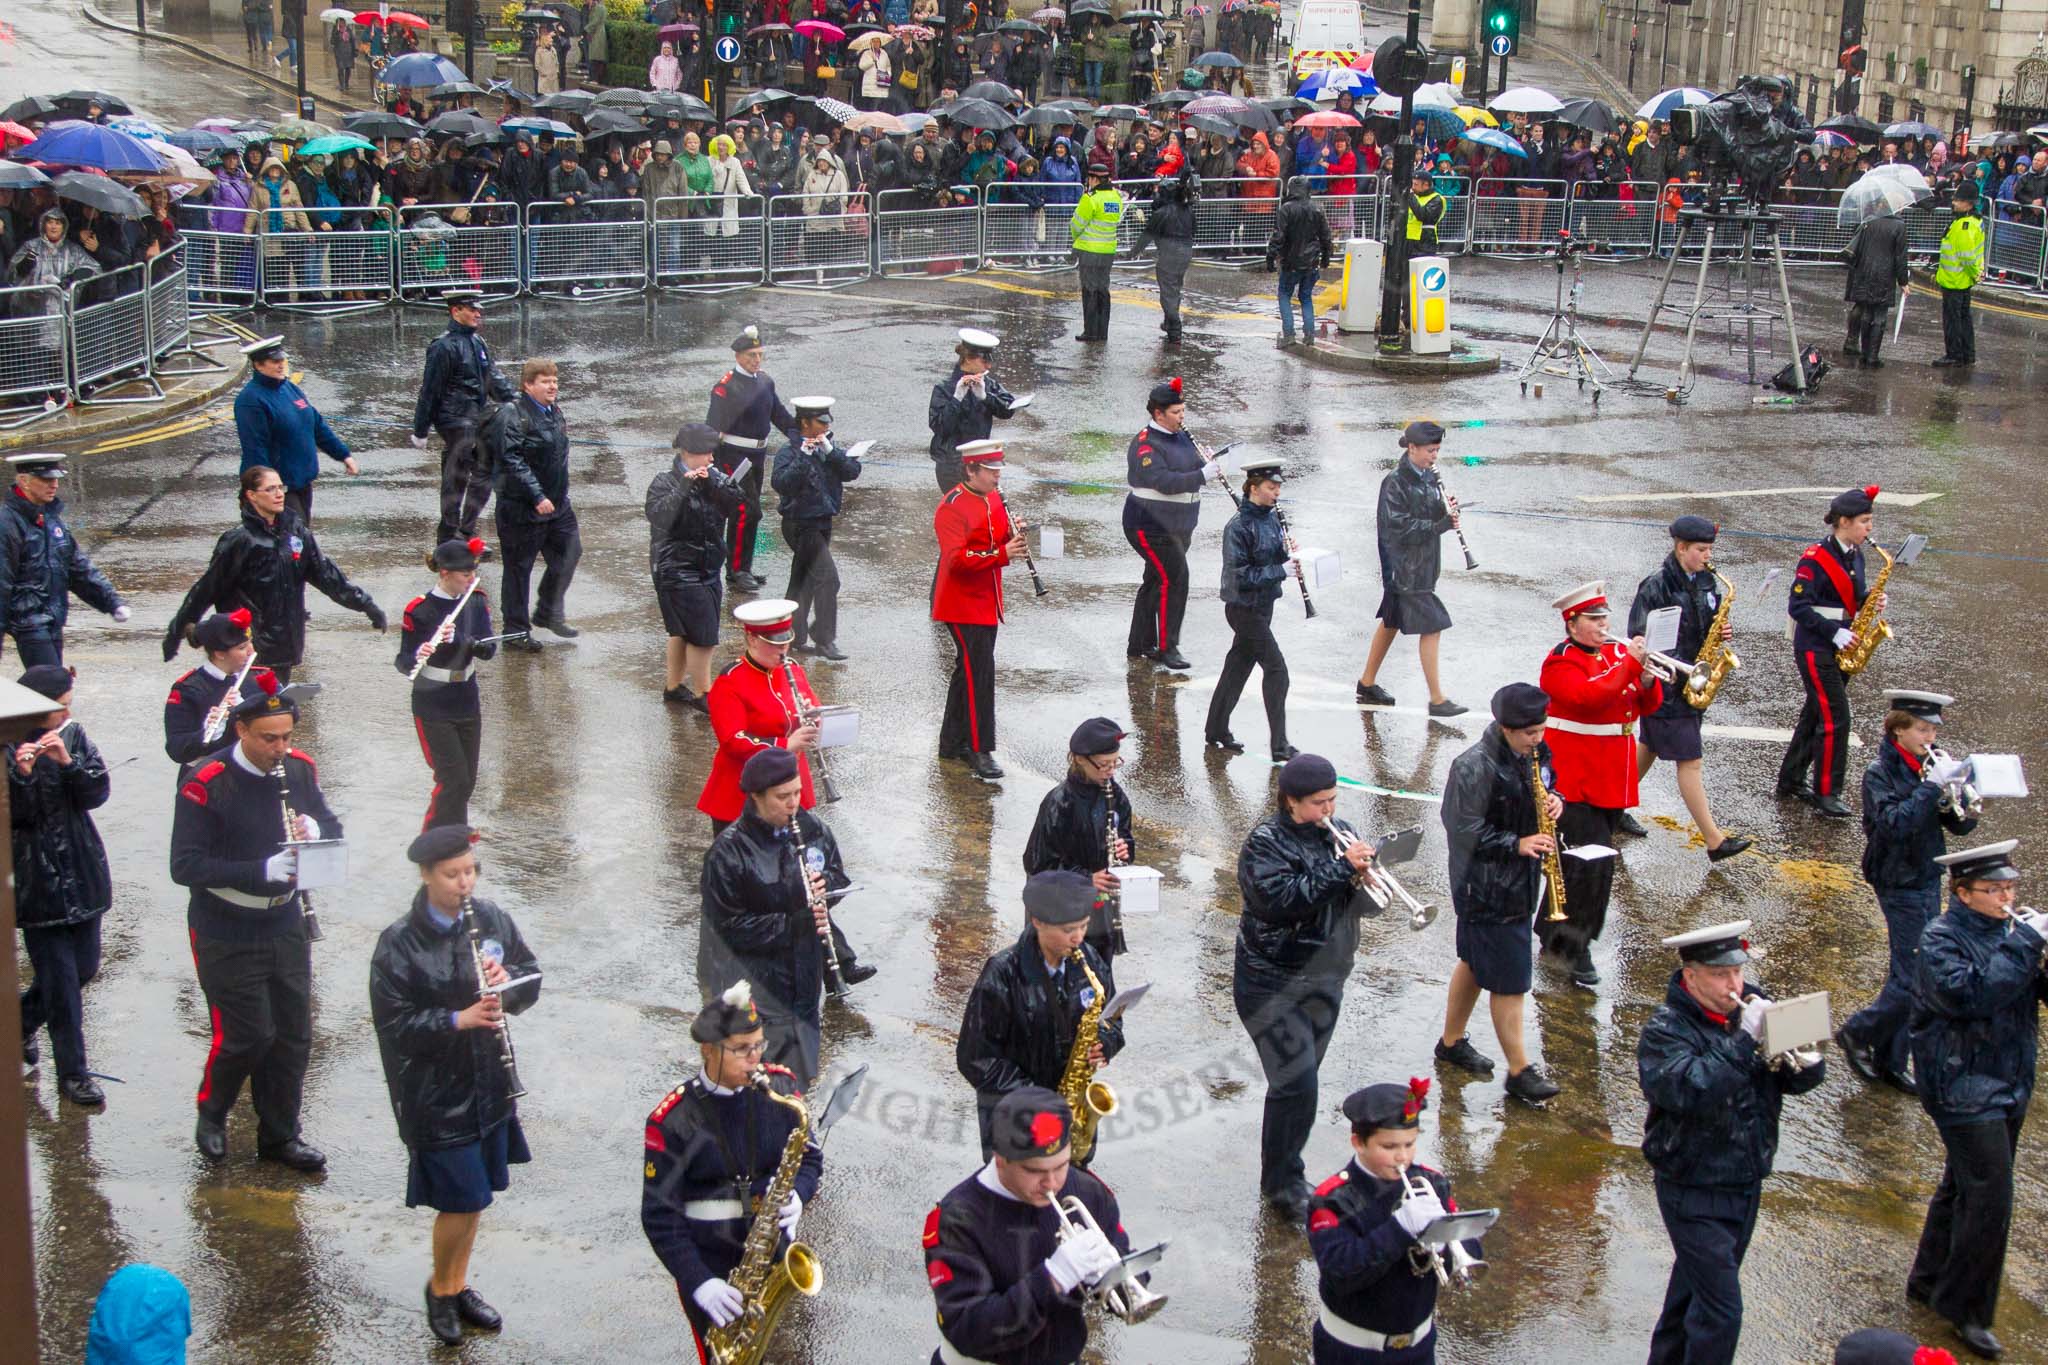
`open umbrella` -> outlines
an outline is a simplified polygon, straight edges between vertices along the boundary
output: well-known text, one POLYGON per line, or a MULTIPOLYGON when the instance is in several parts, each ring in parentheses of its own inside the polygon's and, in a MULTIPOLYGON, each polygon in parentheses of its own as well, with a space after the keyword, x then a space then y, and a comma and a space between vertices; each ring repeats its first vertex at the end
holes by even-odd
POLYGON ((1433 106, 1449 110, 1464 102, 1462 90, 1446 82, 1434 82, 1421 85, 1413 95, 1413 104, 1418 107, 1433 106))
POLYGON ((1069 19, 1079 19, 1092 16, 1106 19, 1112 17, 1108 0, 1072 0, 1068 10, 1069 19))
POLYGON ((978 129, 999 130, 1015 126, 1017 120, 1005 110, 985 99, 970 99, 962 97, 946 114, 955 124, 978 129))
POLYGON ((1261 104, 1234 96, 1209 93, 1184 106, 1181 112, 1190 117, 1198 116, 1222 120, 1236 128, 1258 131, 1277 131, 1280 125, 1276 115, 1261 104))
POLYGON ((429 22, 420 16, 402 11, 392 11, 385 15, 387 25, 403 27, 423 32, 430 27, 429 22))
POLYGON ((35 140, 17 149, 14 155, 20 160, 41 162, 50 165, 91 167, 103 170, 154 172, 164 169, 164 161, 146 142, 108 127, 78 120, 61 120, 46 126, 35 140))
POLYGON ((1816 125, 1816 131, 1829 131, 1839 133, 1862 145, 1875 146, 1881 139, 1881 129, 1872 121, 1857 115, 1848 114, 1835 116, 1816 125))
POLYGON ((1837 207, 1838 228, 1855 228, 1867 221, 1900 213, 1932 194, 1923 178, 1917 188, 1904 177, 1893 175, 1880 175, 1873 172, 1865 175, 1844 190, 1837 207))
POLYGON ((755 26, 747 30, 747 37, 753 37, 763 35, 777 36, 794 32, 789 25, 777 23, 769 23, 755 26))
POLYGON ((1313 129, 1318 128, 1352 128, 1360 126, 1359 120, 1352 115, 1331 109, 1322 109, 1304 115, 1294 123, 1296 127, 1313 129))
POLYGON ((33 130, 19 123, 8 121, 0 121, 0 151, 4 151, 8 146, 25 144, 34 140, 37 135, 33 130))
POLYGON ((678 91, 663 91, 656 94, 656 108, 659 113, 685 120, 713 120, 716 114, 708 103, 698 97, 678 91))
POLYGON ((435 86, 429 92, 430 97, 437 99, 457 98, 468 95, 482 95, 486 93, 484 89, 467 80, 459 80, 435 86))
POLYGON ((1055 7, 1046 7, 1032 13, 1030 17, 1033 21, 1040 23, 1062 22, 1067 18, 1065 10, 1055 7))
POLYGON ((1690 87, 1682 87, 1662 91, 1644 103, 1636 112, 1635 118, 1649 120, 1668 120, 1672 111, 1680 107, 1709 104, 1713 98, 1710 92, 1690 87))
POLYGON ((1864 175, 1896 179, 1924 197, 1934 194, 1934 187, 1917 167, 1904 163, 1887 163, 1873 168, 1864 175))
POLYGON ((1148 21, 1164 21, 1166 16, 1162 10, 1147 8, 1138 8, 1127 11, 1120 16, 1121 22, 1133 24, 1148 21))
POLYGON ((107 125, 130 135, 146 141, 167 141, 169 130, 150 120, 137 116, 129 115, 109 119, 107 125))
POLYGON ((1229 137, 1235 136, 1240 130, 1238 125, 1223 117, 1211 114, 1193 114, 1186 118, 1187 125, 1194 130, 1229 137))
POLYGON ((933 41, 937 35, 935 30, 925 24, 912 24, 892 25, 889 30, 891 34, 904 39, 916 41, 933 41))
POLYGON ((543 0, 539 8, 551 12, 555 23, 572 36, 580 36, 584 30, 584 20, 580 7, 569 0, 543 0))
POLYGON ((466 79, 461 68, 438 54, 411 52, 391 60, 377 75, 377 82, 390 87, 429 89, 440 84, 466 79))
POLYGON ((1482 126, 1466 130, 1461 136, 1462 140, 1503 152, 1514 157, 1526 159, 1528 153, 1521 143, 1511 135, 1501 130, 1482 126))
POLYGON ((275 140, 293 143, 298 143, 333 134, 334 130, 327 125, 299 118, 291 117, 280 121, 271 127, 269 135, 275 140))
POLYGON ((515 17, 522 24, 558 23, 560 16, 550 10, 534 8, 520 10, 515 17))
POLYGON ((235 121, 221 116, 213 116, 199 121, 192 125, 194 130, 215 131, 226 133, 239 131, 235 121))
POLYGON ((580 116, 589 112, 595 104, 596 95, 591 91, 579 89, 558 91, 544 96, 533 102, 533 108, 580 116))
POLYGON ((2039 140, 2048 140, 2048 124, 2039 124, 2025 130, 2028 138, 2039 140))
POLYGON ((859 34, 850 40, 848 47, 850 51, 861 52, 885 46, 889 40, 889 34, 880 30, 871 30, 859 34))
POLYGON ((537 136, 544 133, 561 138, 573 138, 578 135, 573 128, 566 124, 542 117, 523 117, 506 121, 500 126, 509 133, 527 132, 537 136))
POLYGON ((776 87, 767 87, 743 96, 732 105, 733 114, 743 114, 755 108, 782 101, 792 100, 796 97, 793 93, 776 87))
POLYGON ((1253 102, 1277 116, 1286 117, 1301 113, 1312 112, 1316 107, 1313 101, 1296 96, 1281 95, 1257 98, 1253 102))
POLYGON ((664 25, 658 29, 657 35, 658 39, 672 39, 700 32, 699 26, 693 23, 681 22, 676 22, 664 25))
POLYGON ((1310 74, 1295 91, 1296 96, 1307 99, 1317 98, 1324 90, 1336 92, 1348 91, 1361 95, 1369 95, 1377 92, 1369 76, 1348 67, 1322 68, 1310 74))
POLYGON ((1487 110, 1475 106, 1459 105, 1453 111, 1468 127, 1481 126, 1492 128, 1500 126, 1498 118, 1487 110))
POLYGON ((619 135, 646 135, 650 131, 646 124, 617 109, 601 108, 592 111, 585 119, 586 135, 593 137, 619 135))
POLYGON ((507 145, 511 140, 511 136, 500 126, 494 125, 484 131, 465 135, 462 141, 466 147, 500 146, 507 145))
POLYGON ((1045 30, 1041 24, 1022 19, 1012 19, 1005 21, 997 26, 997 32, 1043 36, 1045 30))
POLYGON ((1932 141, 1941 140, 1946 136, 1941 130, 1923 121, 1908 120, 1889 124, 1883 130, 1883 137, 1891 141, 1909 137, 1932 141))
POLYGON ((1105 104, 1091 110, 1093 117, 1099 120, 1107 120, 1119 122, 1132 122, 1145 120, 1147 116, 1144 110, 1130 104, 1105 104))
POLYGON ((68 171, 54 178, 50 185, 58 197, 89 205, 101 211, 123 217, 141 217, 148 211, 140 196, 105 176, 81 171, 68 171))
POLYGON ((0 120, 27 123, 47 118, 58 111, 55 101, 39 96, 27 96, 12 103, 0 112, 0 120))
POLYGON ((424 130, 426 135, 434 138, 465 137, 487 130, 494 126, 492 122, 473 111, 463 110, 450 110, 437 115, 426 123, 424 130))
POLYGON ((1973 148, 1983 148, 2000 149, 2024 146, 2029 141, 2025 134, 2013 132, 1998 132, 1972 142, 1973 148))
POLYGON ((341 119, 342 129, 366 138, 378 139, 391 138, 408 138, 420 135, 424 131, 422 125, 411 119, 381 111, 372 110, 348 114, 341 119))
POLYGON ((999 105, 1006 105, 1020 101, 1021 97, 1016 90, 1004 83, 989 79, 972 82, 959 96, 964 99, 986 100, 999 105))
POLYGON ((836 25, 823 20, 809 19, 796 23, 793 27, 795 32, 828 43, 835 43, 843 40, 846 35, 843 29, 836 25))
POLYGON ((1238 69, 1244 67, 1244 62, 1233 54, 1225 51, 1210 51, 1197 56, 1190 64, 1197 67, 1209 67, 1231 69, 1238 69))
POLYGON ((1172 89, 1148 98, 1146 102, 1148 109, 1174 109, 1192 102, 1202 96, 1200 91, 1184 89, 1172 89))
POLYGON ((1083 120, 1085 113, 1068 108, 1042 105, 1031 108, 1018 118, 1018 126, 1044 128, 1077 124, 1083 120))
POLYGON ((339 21, 347 21, 353 23, 356 16, 352 11, 336 6, 330 6, 319 13, 318 17, 321 22, 330 24, 339 21))
POLYGON ((635 112, 643 112, 653 108, 659 103, 654 93, 629 87, 614 87, 599 93, 594 103, 594 108, 615 108, 635 112))
POLYGON ((911 131, 901 118, 884 110, 858 111, 852 117, 845 120, 845 126, 857 132, 868 132, 883 135, 900 135, 911 131))
POLYGON ((1566 100, 1555 115, 1556 121, 1569 124, 1597 135, 1619 133, 1620 126, 1611 107, 1603 102, 1591 99, 1566 100))
POLYGON ((1855 145, 1854 141, 1845 134, 1832 130, 1818 130, 1814 133, 1813 144, 1817 147, 1829 149, 1847 148, 1855 145))
POLYGON ((1510 88, 1488 101, 1488 107, 1500 113, 1520 113, 1537 115, 1555 113, 1562 107, 1562 101, 1552 94, 1539 88, 1526 86, 1510 88))
POLYGON ((135 186, 156 185, 167 187, 202 188, 215 184, 217 177, 202 166, 192 154, 166 141, 160 149, 167 161, 167 169, 162 172, 146 175, 123 173, 127 183, 135 186))
POLYGON ((61 108, 77 108, 81 110, 95 104, 108 116, 128 115, 133 113, 131 106, 119 97, 94 88, 79 88, 60 93, 54 97, 54 103, 61 108))
POLYGON ((837 123, 843 124, 859 112, 855 107, 835 98, 821 96, 817 97, 804 97, 806 101, 837 123))
POLYGON ((0 159, 0 189, 10 190, 31 188, 49 183, 49 177, 40 170, 21 162, 0 159))
POLYGON ((912 135, 916 135, 921 132, 924 126, 932 122, 932 116, 927 113, 911 111, 898 116, 912 135))
POLYGON ((299 156, 336 155, 347 150, 368 151, 375 150, 375 144, 364 137, 354 133, 344 132, 311 140, 303 144, 298 150, 299 156))

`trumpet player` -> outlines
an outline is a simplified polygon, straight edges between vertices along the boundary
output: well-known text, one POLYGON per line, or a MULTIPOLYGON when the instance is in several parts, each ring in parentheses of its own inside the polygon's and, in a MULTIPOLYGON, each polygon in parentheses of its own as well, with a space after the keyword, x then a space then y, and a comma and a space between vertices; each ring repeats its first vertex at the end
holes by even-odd
MULTIPOLYGON (((1648 646, 1640 634, 1623 643, 1608 641, 1607 628, 1611 613, 1603 582, 1596 579, 1553 600, 1552 609, 1561 611, 1567 638, 1552 649, 1541 667, 1540 684, 1549 699, 1547 735, 1557 774, 1551 790, 1565 801, 1557 833, 1567 845, 1612 845, 1621 818, 1638 800, 1638 772, 1634 730, 1639 717, 1657 710, 1667 689, 1644 669, 1648 646)), ((1548 954, 1568 960, 1572 981, 1588 990, 1601 981, 1589 947, 1602 931, 1611 894, 1613 858, 1563 860, 1567 918, 1559 922, 1540 916, 1535 925, 1548 954)))
POLYGON ((992 757, 995 746, 994 647, 1004 616, 1003 567, 1026 554, 1026 545, 999 490, 1005 455, 998 441, 963 442, 956 452, 966 472, 961 482, 941 498, 933 518, 939 556, 931 600, 931 619, 945 626, 957 653, 938 741, 940 758, 963 760, 975 777, 986 782, 1000 781, 1004 772, 992 757))
POLYGON ((206 663, 181 675, 172 686, 165 703, 164 725, 166 754, 181 767, 216 750, 226 742, 227 715, 221 714, 218 734, 206 737, 215 712, 235 689, 236 678, 240 677, 243 696, 262 688, 264 678, 276 683, 270 668, 250 664, 255 648, 249 630, 253 617, 246 607, 223 613, 213 613, 186 631, 186 641, 205 652, 206 663))
POLYGON ((1126 654, 1145 658, 1171 670, 1185 671, 1191 666, 1178 649, 1189 585, 1186 555, 1200 515, 1200 492, 1215 465, 1185 429, 1185 407, 1182 380, 1177 376, 1154 385, 1147 397, 1148 422, 1127 446, 1129 490, 1123 510, 1124 535, 1144 565, 1141 586, 1135 598, 1126 654))
POLYGON ((1099 1178, 1070 1162, 1073 1115, 1066 1101, 1050 1089, 1029 1085, 1007 1093, 991 1113, 992 1155, 981 1169, 944 1194, 925 1219, 922 1242, 927 1279, 934 1296, 941 1342, 929 1365, 982 1362, 986 1365, 1078 1365, 1088 1342, 1087 1290, 1115 1268, 1131 1248, 1116 1198, 1099 1178), (1063 1202, 1076 1200, 1093 1222, 1061 1236, 1070 1225, 1063 1202))
POLYGON ((476 663, 496 656, 488 597, 477 582, 478 567, 490 554, 482 538, 443 540, 425 560, 436 576, 435 586, 409 602, 403 611, 401 640, 393 666, 409 679, 416 734, 435 781, 421 827, 469 826, 468 806, 476 784, 480 755, 482 718, 480 690, 475 680, 476 663))
POLYGON ((1937 860, 1946 850, 1945 832, 1961 835, 1971 832, 1979 821, 1948 802, 1949 783, 1959 781, 1967 765, 1932 749, 1950 696, 1924 691, 1888 690, 1883 742, 1863 778, 1862 819, 1866 842, 1860 870, 1875 892, 1887 926, 1890 949, 1887 977, 1877 998, 1843 1024, 1834 1035, 1850 1068, 1867 1081, 1882 1081, 1907 1094, 1918 1095, 1910 1070, 1909 1034, 1916 963, 1924 930, 1941 912, 1941 868, 1937 860))
POLYGON ((1761 1051, 1768 1002, 1742 975, 1750 959, 1744 919, 1666 937, 1661 942, 1678 951, 1680 964, 1668 981, 1665 1001, 1645 1024, 1637 1048, 1638 1079, 1648 1105, 1642 1152, 1654 1171, 1658 1206, 1676 1255, 1662 1311, 1652 1334, 1649 1365, 1733 1365, 1742 1325, 1740 1270, 1758 1215, 1761 1189, 1775 1158, 1783 1097, 1812 1091, 1823 1082, 1825 1065, 1817 1053, 1771 1058, 1761 1051))
POLYGON ((839 575, 831 550, 832 521, 843 505, 843 485, 859 478, 863 468, 858 453, 839 446, 833 437, 833 399, 822 395, 791 399, 799 434, 775 455, 770 478, 779 499, 783 538, 793 551, 787 595, 795 601, 793 648, 837 663, 848 657, 837 647, 839 575))
POLYGON ((1288 742, 1285 705, 1289 687, 1289 670, 1271 629, 1274 606, 1289 578, 1300 578, 1301 566, 1275 508, 1281 491, 1280 457, 1244 461, 1243 501, 1224 531, 1220 597, 1233 638, 1208 709, 1205 727, 1207 744, 1229 752, 1243 752, 1245 746, 1231 733, 1229 720, 1254 665, 1260 669, 1272 760, 1283 764, 1299 752, 1288 742))
MULTIPOLYGON (((1458 1210, 1446 1176, 1415 1161, 1421 1113, 1426 1109, 1430 1080, 1412 1077, 1406 1085, 1378 1083, 1353 1092, 1344 1101, 1343 1112, 1350 1125, 1351 1162, 1317 1186, 1308 1214, 1308 1240, 1318 1268, 1319 1317, 1311 1332, 1313 1365, 1428 1365, 1437 1359, 1434 1314, 1440 1283, 1417 1238, 1435 1220, 1458 1210)), ((1474 1261, 1483 1258, 1479 1241, 1469 1240, 1459 1244, 1474 1261)))
MULTIPOLYGON (((1789 593, 1788 611, 1793 627, 1793 652, 1806 699, 1777 776, 1776 795, 1805 801, 1827 818, 1848 818, 1851 812, 1842 798, 1851 718, 1845 681, 1836 661, 1837 652, 1856 643, 1853 625, 1866 596, 1865 550, 1874 525, 1873 506, 1881 488, 1874 485, 1846 490, 1833 498, 1823 519, 1830 533, 1802 552, 1789 593)), ((1876 594, 1876 611, 1883 613, 1886 595, 1876 594)))
POLYGON ((1075 871, 1089 877, 1101 904, 1091 916, 1085 942, 1107 965, 1125 950, 1120 919, 1110 913, 1119 884, 1110 870, 1112 853, 1118 866, 1134 862, 1136 846, 1131 799, 1114 775, 1124 761, 1118 750, 1126 734, 1114 720, 1097 716, 1079 724, 1070 737, 1068 774, 1062 783, 1045 794, 1023 854, 1026 877, 1049 871, 1075 871))
POLYGON ((433 1208, 432 1273, 424 1293, 429 1328, 441 1342, 458 1345, 465 1325, 493 1332, 503 1325, 500 1314, 469 1284, 468 1269, 482 1211, 509 1185, 509 1166, 532 1160, 517 1112, 517 1096, 498 1036, 508 1017, 532 1007, 540 992, 537 961, 510 915, 491 901, 473 898, 478 870, 468 827, 443 824, 426 829, 406 849, 422 883, 405 915, 382 931, 370 961, 369 998, 382 1066, 401 1141, 409 1152, 405 1206, 433 1208), (475 916, 476 937, 471 941, 464 909, 475 916))
MULTIPOLYGON (((1668 527, 1674 547, 1658 571, 1640 581, 1630 609, 1627 634, 1632 638, 1644 635, 1650 612, 1674 606, 1680 608, 1678 635, 1673 657, 1690 664, 1696 662, 1707 645, 1722 602, 1720 582, 1710 564, 1719 526, 1703 516, 1685 513, 1668 527)), ((1702 730, 1704 712, 1687 701, 1684 678, 1664 686, 1662 704, 1642 716, 1635 754, 1639 781, 1660 757, 1675 764, 1677 786, 1687 810, 1704 841, 1709 861, 1718 863, 1750 849, 1752 840, 1723 831, 1713 819, 1704 784, 1702 730)), ((1618 824, 1620 832, 1636 836, 1647 832, 1624 810, 1618 824)), ((1723 642, 1732 638, 1732 623, 1719 626, 1723 642)))
MULTIPOLYGON (((1087 932, 1104 896, 1083 873, 1061 870, 1033 874, 1022 891, 1027 923, 1017 941, 988 958, 968 998, 956 1047, 956 1066, 975 1091, 984 1160, 993 1149, 994 1116, 1005 1096, 1027 1086, 1058 1088, 1069 1063, 1082 1015, 1106 1003, 1116 990, 1111 965, 1086 945, 1087 932)), ((1120 1019, 1101 1023, 1087 1061, 1098 1071, 1120 1052, 1126 1039, 1120 1019)))

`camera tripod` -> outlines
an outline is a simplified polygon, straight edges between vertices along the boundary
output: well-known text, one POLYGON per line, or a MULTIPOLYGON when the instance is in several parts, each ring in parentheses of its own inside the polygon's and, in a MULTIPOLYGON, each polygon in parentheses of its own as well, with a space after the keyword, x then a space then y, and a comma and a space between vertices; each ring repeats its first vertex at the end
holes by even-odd
POLYGON ((1765 330, 1764 351, 1771 352, 1770 332, 1781 319, 1789 336, 1795 392, 1805 394, 1811 385, 1802 359, 1781 246, 1782 218, 1747 201, 1714 196, 1707 207, 1686 208, 1679 214, 1680 232, 1646 320, 1623 385, 1635 393, 1678 401, 1689 395, 1695 385, 1694 348, 1700 321, 1727 322, 1730 351, 1739 346, 1746 352, 1749 381, 1755 383, 1759 325, 1765 330), (1702 244, 1692 303, 1680 309, 1685 318, 1683 349, 1677 376, 1668 385, 1636 379, 1659 315, 1663 311, 1681 257, 1698 235, 1702 244), (1707 299, 1709 268, 1715 263, 1717 243, 1722 249, 1719 260, 1728 273, 1722 299, 1707 299), (1776 298, 1758 292, 1755 267, 1766 264, 1775 272, 1776 298))
POLYGON ((1521 392, 1526 396, 1532 376, 1549 375, 1575 381, 1582 392, 1590 383, 1596 408, 1601 394, 1613 378, 1611 370, 1581 335, 1578 326, 1578 310, 1583 291, 1582 257, 1587 249, 1598 250, 1598 245, 1565 236, 1556 247, 1557 293, 1552 317, 1518 376, 1521 392), (1564 279, 1567 261, 1571 268, 1572 281, 1567 295, 1564 279))

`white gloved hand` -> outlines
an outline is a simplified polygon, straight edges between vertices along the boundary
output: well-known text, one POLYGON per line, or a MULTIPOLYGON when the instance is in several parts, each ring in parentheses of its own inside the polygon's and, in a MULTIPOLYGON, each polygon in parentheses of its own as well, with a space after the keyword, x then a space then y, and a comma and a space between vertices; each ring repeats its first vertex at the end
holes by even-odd
POLYGON ((286 849, 265 859, 263 867, 265 880, 273 884, 289 884, 295 879, 297 866, 297 849, 286 849))
POLYGON ((321 834, 316 821, 311 816, 304 814, 298 814, 296 818, 299 839, 304 842, 312 842, 321 838, 321 834))
POLYGON ((714 1277, 703 1282, 693 1293, 692 1298, 717 1327, 728 1325, 742 1314, 745 1303, 744 1296, 723 1278, 714 1277))
POLYGON ((1833 637, 1833 643, 1837 649, 1847 648, 1854 637, 1852 632, 1845 628, 1837 628, 1833 637))
POLYGON ((1299 559, 1290 559, 1285 562, 1284 569, 1286 576, 1297 579, 1301 577, 1301 565, 1299 559))
POLYGON ((1966 779, 1970 772, 1970 764, 1968 760, 1948 757, 1928 765, 1923 770, 1923 775, 1930 781, 1944 786, 1966 779))
POLYGON ((1411 1237, 1417 1237, 1435 1219, 1445 1216, 1446 1210, 1432 1188, 1427 1194, 1419 1194, 1405 1199, 1395 1208, 1394 1219, 1411 1237))
POLYGON ((778 1225, 784 1235, 793 1237, 802 1212, 803 1202, 800 1196, 792 1192, 778 1212, 778 1225))
POLYGON ((423 450, 428 447, 428 438, 424 436, 413 434, 409 434, 409 439, 412 446, 416 449, 423 450))
POLYGON ((116 607, 111 614, 113 620, 117 623, 123 623, 129 620, 132 614, 129 607, 124 604, 116 607))
POLYGON ((1092 1229, 1067 1239, 1044 1263, 1061 1293, 1070 1293, 1078 1286, 1099 1279, 1119 1262, 1120 1256, 1102 1232, 1092 1229))
POLYGON ((1753 995, 1743 1002, 1740 1021, 1740 1027, 1754 1039, 1761 1041, 1764 1024, 1765 1011, 1770 1002, 1753 995))
POLYGON ((2038 910, 2026 908, 2018 908, 2011 912, 2012 918, 2025 925, 2044 939, 2048 939, 2048 915, 2038 910))

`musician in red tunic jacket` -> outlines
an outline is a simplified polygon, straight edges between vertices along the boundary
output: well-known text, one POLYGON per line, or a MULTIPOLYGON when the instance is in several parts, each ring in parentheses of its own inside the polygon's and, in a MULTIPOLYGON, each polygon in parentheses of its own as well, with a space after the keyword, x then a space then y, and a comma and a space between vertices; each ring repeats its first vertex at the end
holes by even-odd
POLYGON ((931 619, 947 626, 957 654, 940 734, 940 758, 962 758, 978 778, 994 783, 1004 774, 991 755, 995 746, 994 685, 994 645, 1003 616, 1002 568, 1025 553, 1025 545, 998 490, 1005 455, 999 442, 988 440, 963 443, 956 451, 965 469, 965 478, 941 499, 933 519, 939 554, 931 607, 931 619))
MULTIPOLYGON (((1605 639, 1610 609, 1602 580, 1576 588, 1551 603, 1562 614, 1568 636, 1544 660, 1538 683, 1550 699, 1548 738, 1555 766, 1557 794, 1565 803, 1558 830, 1562 846, 1612 845, 1621 814, 1639 800, 1634 735, 1638 718, 1659 708, 1662 684, 1645 674, 1646 640, 1639 635, 1625 645, 1605 639)), ((1589 988, 1600 982, 1589 945, 1603 930, 1614 871, 1612 856, 1589 859, 1563 857, 1567 919, 1552 925, 1539 913, 1535 924, 1549 954, 1570 957, 1573 982, 1589 988)))

